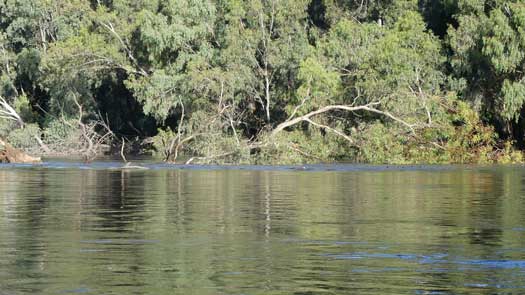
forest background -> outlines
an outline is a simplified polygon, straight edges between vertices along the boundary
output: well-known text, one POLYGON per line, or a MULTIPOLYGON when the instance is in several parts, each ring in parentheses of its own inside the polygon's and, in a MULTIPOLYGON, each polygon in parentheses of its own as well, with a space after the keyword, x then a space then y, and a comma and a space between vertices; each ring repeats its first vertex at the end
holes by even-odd
POLYGON ((374 163, 503 163, 522 162, 525 143, 525 1, 489 0, 121 0, 0 0, 0 137, 21 149, 41 155, 79 155, 92 159, 106 152, 139 153, 151 151, 169 162, 270 164, 344 161, 374 163))

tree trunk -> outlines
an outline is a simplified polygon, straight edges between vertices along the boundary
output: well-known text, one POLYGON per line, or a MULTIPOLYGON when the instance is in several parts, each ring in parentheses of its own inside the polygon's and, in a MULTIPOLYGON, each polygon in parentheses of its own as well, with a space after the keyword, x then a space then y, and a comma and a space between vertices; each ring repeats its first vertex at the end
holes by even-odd
POLYGON ((0 163, 38 163, 42 160, 38 157, 33 157, 28 155, 20 150, 13 147, 2 139, 0 139, 0 163))

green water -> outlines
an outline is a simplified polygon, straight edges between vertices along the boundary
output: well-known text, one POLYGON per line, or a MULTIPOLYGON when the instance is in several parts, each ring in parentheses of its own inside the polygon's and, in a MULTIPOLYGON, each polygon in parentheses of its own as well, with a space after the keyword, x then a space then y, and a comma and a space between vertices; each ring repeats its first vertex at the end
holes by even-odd
POLYGON ((73 165, 45 165, 37 168, 0 166, 0 294, 342 294, 525 294, 525 167, 492 168, 402 168, 338 166, 333 169, 329 166, 303 169, 263 167, 253 168, 168 169, 162 166, 142 171, 117 171, 95 166, 78 168, 73 165))

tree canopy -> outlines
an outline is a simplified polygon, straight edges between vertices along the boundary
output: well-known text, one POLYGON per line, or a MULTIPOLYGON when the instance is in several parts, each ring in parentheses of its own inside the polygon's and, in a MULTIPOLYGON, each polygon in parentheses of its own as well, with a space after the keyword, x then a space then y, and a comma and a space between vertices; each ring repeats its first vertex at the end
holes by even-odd
POLYGON ((0 111, 0 135, 18 147, 43 151, 58 150, 68 147, 72 150, 91 150, 100 145, 117 146, 122 142, 134 142, 139 150, 151 150, 169 161, 240 163, 272 163, 354 161, 377 163, 448 163, 521 161, 525 140, 525 2, 509 0, 437 0, 376 0, 354 1, 326 0, 174 0, 155 1, 93 0, 0 0, 0 96, 21 119, 14 118, 9 110, 0 111))

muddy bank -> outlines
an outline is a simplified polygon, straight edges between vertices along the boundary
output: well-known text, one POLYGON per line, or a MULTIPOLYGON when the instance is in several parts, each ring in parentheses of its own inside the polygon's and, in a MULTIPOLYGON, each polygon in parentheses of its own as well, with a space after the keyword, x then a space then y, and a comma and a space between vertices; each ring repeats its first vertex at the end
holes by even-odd
POLYGON ((8 143, 1 139, 0 140, 0 163, 41 163, 41 157, 35 157, 31 156, 20 150, 12 146, 8 143))

